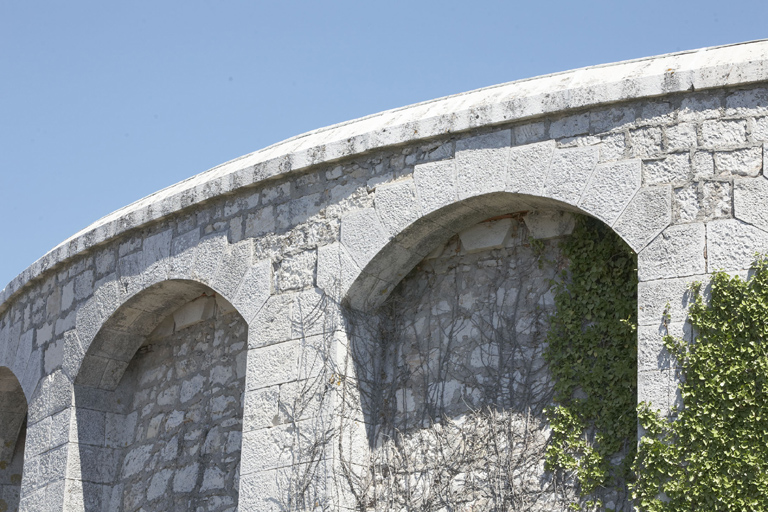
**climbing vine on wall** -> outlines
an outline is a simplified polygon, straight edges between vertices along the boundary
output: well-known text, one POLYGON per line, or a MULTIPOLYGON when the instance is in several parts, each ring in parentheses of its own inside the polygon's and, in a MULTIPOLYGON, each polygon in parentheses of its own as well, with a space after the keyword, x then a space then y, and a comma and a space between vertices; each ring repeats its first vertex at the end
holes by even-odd
POLYGON ((563 250, 569 264, 556 288, 556 313, 552 316, 545 355, 555 384, 555 405, 546 410, 551 425, 552 437, 546 453, 546 464, 550 470, 570 472, 575 475, 579 483, 582 500, 572 508, 609 506, 589 497, 600 495, 600 490, 608 488, 624 488, 632 476, 631 468, 636 442, 636 386, 637 376, 636 317, 637 269, 635 253, 609 228, 595 219, 581 217, 573 233, 564 243, 563 250))
POLYGON ((665 418, 642 403, 639 412, 641 424, 647 431, 640 443, 637 461, 638 480, 634 487, 635 499, 641 510, 650 512, 703 510, 722 511, 768 510, 768 442, 765 434, 768 429, 768 321, 768 259, 760 256, 754 266, 754 276, 747 281, 721 272, 714 274, 709 303, 704 301, 699 285, 693 286, 694 302, 688 313, 696 337, 692 345, 667 335, 664 343, 684 372, 685 378, 680 387, 684 408, 665 418))

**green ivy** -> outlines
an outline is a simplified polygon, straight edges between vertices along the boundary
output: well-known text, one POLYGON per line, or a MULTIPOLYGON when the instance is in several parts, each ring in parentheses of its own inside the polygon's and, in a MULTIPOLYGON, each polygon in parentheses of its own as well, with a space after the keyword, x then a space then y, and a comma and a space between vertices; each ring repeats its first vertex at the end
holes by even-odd
POLYGON ((705 302, 697 285, 692 291, 695 298, 688 314, 695 334, 695 343, 689 343, 667 336, 664 343, 684 372, 685 379, 680 388, 684 408, 667 417, 641 403, 638 417, 646 433, 640 441, 636 465, 638 479, 634 486, 635 500, 641 510, 650 512, 703 510, 720 511, 768 510, 768 397, 766 389, 768 373, 768 259, 759 256, 754 266, 752 278, 746 281, 720 272, 713 276, 710 301, 705 302))
MULTIPOLYGON (((637 355, 636 336, 637 288, 636 255, 612 230, 597 220, 581 217, 573 233, 561 246, 569 262, 556 287, 555 301, 556 311, 551 320, 545 356, 555 383, 555 405, 546 411, 552 430, 551 441, 546 454, 547 469, 573 470, 578 479, 583 506, 590 507, 601 503, 587 499, 601 488, 623 486, 632 476, 631 468, 636 442, 637 421, 636 410, 637 355), (622 456, 621 463, 612 465, 611 460, 622 456)), ((573 508, 578 509, 582 506, 574 503, 573 508)))

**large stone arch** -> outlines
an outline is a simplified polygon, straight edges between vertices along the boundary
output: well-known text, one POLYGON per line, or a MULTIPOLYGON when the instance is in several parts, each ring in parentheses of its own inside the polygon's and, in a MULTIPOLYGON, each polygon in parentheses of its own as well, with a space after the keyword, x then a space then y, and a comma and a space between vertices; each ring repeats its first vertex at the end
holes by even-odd
POLYGON ((0 365, 0 506, 3 510, 14 511, 18 510, 20 502, 26 435, 27 402, 18 379, 9 368, 0 365))
POLYGON ((600 163, 600 147, 556 149, 553 141, 512 147, 509 129, 460 141, 457 145, 455 158, 415 166, 413 177, 377 187, 374 208, 352 211, 342 219, 340 243, 321 249, 318 261, 318 286, 334 296, 347 301, 357 309, 367 309, 381 303, 395 284, 439 243, 465 228, 492 216, 516 211, 561 210, 582 213, 595 217, 607 224, 638 253, 671 223, 671 186, 641 187, 641 163, 637 158, 600 163))
MULTIPOLYGON (((353 348, 347 332, 350 308, 362 315, 375 311, 407 273, 439 245, 462 230, 488 218, 511 213, 528 213, 532 221, 558 211, 592 215, 613 228, 635 250, 640 250, 669 225, 671 214, 670 186, 641 188, 640 160, 599 162, 599 147, 556 149, 553 141, 517 146, 511 145, 511 131, 505 130, 458 141, 454 158, 416 165, 412 176, 377 186, 373 207, 350 211, 341 218, 339 242, 318 248, 317 288, 295 295, 272 295, 250 324, 253 359, 271 361, 305 383, 320 374, 332 379, 339 374, 364 386, 366 368, 356 367, 349 353, 353 348), (315 364, 305 361, 321 351, 326 359, 315 364)), ((252 431, 244 432, 243 450, 261 454, 264 445, 273 445, 271 456, 255 459, 244 469, 241 484, 251 505, 265 507, 271 501, 262 499, 266 489, 274 507, 290 483, 277 490, 274 483, 291 478, 280 474, 292 466, 283 458, 288 450, 267 426, 254 426, 252 431)), ((359 397, 338 393, 324 404, 329 412, 341 407, 360 428, 343 433, 344 440, 338 450, 350 451, 349 458, 363 460, 369 437, 363 425, 370 423, 359 397)), ((282 376, 269 375, 267 366, 256 365, 260 375, 249 378, 249 389, 263 403, 278 395, 276 388, 282 376)), ((344 494, 338 482, 325 481, 323 485, 335 485, 333 493, 344 494)), ((332 456, 330 472, 339 472, 332 456)))
POLYGON ((382 370, 379 366, 360 363, 376 357, 376 339, 367 340, 353 324, 376 311, 412 269, 451 237, 484 220, 513 215, 526 218, 526 223, 533 231, 562 233, 562 214, 576 213, 594 217, 610 227, 636 251, 643 249, 668 226, 671 220, 671 188, 665 187, 641 188, 641 163, 637 159, 599 163, 600 147, 557 149, 552 141, 513 147, 508 133, 497 132, 457 143, 455 158, 415 166, 413 176, 377 187, 373 208, 351 212, 342 219, 340 241, 335 247, 327 247, 324 260, 322 249, 318 261, 318 286, 325 286, 324 291, 343 304, 348 327, 359 332, 347 337, 337 349, 348 354, 347 364, 338 367, 361 389, 350 401, 362 409, 356 414, 349 409, 339 456, 336 462, 349 465, 350 461, 365 460, 366 448, 374 450, 377 428, 376 407, 365 403, 365 396, 376 392, 364 389, 377 379, 372 373, 382 370))

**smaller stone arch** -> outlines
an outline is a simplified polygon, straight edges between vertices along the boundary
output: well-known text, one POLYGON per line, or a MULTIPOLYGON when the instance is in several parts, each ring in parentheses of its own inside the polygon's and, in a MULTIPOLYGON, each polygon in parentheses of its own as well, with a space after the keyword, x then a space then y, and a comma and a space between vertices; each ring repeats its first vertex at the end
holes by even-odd
POLYGON ((19 507, 26 435, 27 402, 21 386, 17 378, 9 368, 0 366, 0 510, 7 511, 16 511, 19 507))
POLYGON ((236 308, 210 287, 191 280, 170 280, 149 286, 118 307, 97 332, 87 351, 74 385, 75 417, 70 438, 78 441, 69 451, 79 456, 79 464, 68 476, 73 492, 68 495, 69 506, 76 510, 165 510, 169 508, 194 509, 203 499, 210 510, 226 510, 237 505, 238 478, 247 339, 247 324, 236 308))
POLYGON ((75 385, 113 391, 119 382, 132 357, 150 334, 168 314, 194 299, 206 293, 210 288, 197 282, 185 280, 172 280, 161 282, 147 288, 127 301, 115 311, 99 330, 88 349, 75 379, 75 385))

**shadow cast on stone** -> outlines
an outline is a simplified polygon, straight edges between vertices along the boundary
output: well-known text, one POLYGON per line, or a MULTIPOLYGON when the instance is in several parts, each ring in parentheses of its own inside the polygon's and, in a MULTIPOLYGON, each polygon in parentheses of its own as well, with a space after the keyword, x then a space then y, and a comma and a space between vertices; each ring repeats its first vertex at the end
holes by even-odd
POLYGON ((178 282, 159 286, 133 299, 110 318, 92 344, 91 359, 124 362, 118 375, 107 375, 109 367, 103 364, 101 377, 94 374, 94 364, 75 387, 77 450, 79 473, 75 494, 82 510, 193 510, 202 503, 210 510, 225 510, 237 506, 247 337, 247 324, 230 304, 208 288, 193 282, 178 282))
POLYGON ((378 508, 470 504, 483 507, 534 506, 558 495, 563 503, 574 494, 571 488, 556 489, 558 483, 544 471, 544 454, 548 438, 548 425, 542 411, 552 403, 553 390, 543 353, 549 315, 554 305, 551 289, 563 262, 558 237, 533 242, 522 213, 507 214, 497 209, 499 196, 484 209, 472 208, 470 219, 456 224, 461 232, 441 244, 413 267, 385 300, 375 308, 348 312, 350 341, 369 453, 368 479, 360 478, 356 484, 365 486, 367 504, 378 508), (472 239, 478 231, 488 234, 485 241, 472 239))

